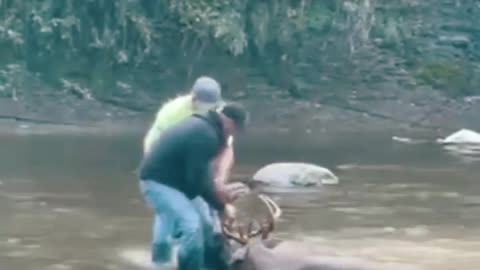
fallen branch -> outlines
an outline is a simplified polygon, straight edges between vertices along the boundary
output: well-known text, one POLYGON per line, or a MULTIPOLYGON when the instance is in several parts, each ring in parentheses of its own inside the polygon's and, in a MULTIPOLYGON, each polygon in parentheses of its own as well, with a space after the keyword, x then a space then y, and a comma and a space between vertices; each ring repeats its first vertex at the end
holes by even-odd
POLYGON ((46 124, 59 125, 78 126, 90 126, 88 125, 81 125, 74 123, 65 122, 61 121, 55 121, 40 119, 30 118, 14 116, 4 115, 0 115, 0 119, 4 119, 11 120, 20 121, 29 123, 40 124, 46 124))
POLYGON ((359 108, 352 105, 343 99, 336 97, 335 100, 331 99, 330 100, 326 99, 320 100, 320 103, 327 105, 345 110, 364 114, 368 116, 385 120, 393 121, 394 122, 403 124, 407 124, 412 127, 415 127, 431 129, 438 129, 441 127, 437 126, 423 124, 419 122, 414 122, 398 119, 390 116, 369 111, 365 109, 359 108))

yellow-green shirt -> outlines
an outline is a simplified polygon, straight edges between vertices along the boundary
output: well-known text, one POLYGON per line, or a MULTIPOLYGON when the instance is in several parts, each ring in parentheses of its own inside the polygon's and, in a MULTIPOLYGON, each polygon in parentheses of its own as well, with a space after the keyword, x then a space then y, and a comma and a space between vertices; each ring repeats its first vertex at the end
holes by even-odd
POLYGON ((193 114, 194 112, 192 100, 192 96, 189 94, 181 96, 169 101, 161 107, 161 109, 157 112, 155 120, 144 139, 144 153, 148 153, 150 150, 154 141, 159 138, 162 131, 180 121, 193 114))

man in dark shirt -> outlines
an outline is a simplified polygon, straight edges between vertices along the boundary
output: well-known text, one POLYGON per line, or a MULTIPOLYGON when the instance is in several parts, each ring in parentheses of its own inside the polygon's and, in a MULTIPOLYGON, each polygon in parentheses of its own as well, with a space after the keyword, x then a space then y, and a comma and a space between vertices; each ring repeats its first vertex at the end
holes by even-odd
MULTIPOLYGON (((230 216, 233 209, 228 203, 231 196, 216 186, 210 174, 210 162, 226 144, 225 139, 244 127, 247 117, 246 111, 241 107, 233 104, 225 106, 221 112, 212 111, 205 115, 194 115, 183 120, 163 132, 161 136, 154 144, 149 154, 143 158, 140 169, 140 189, 146 200, 154 210, 155 214, 165 219, 175 220, 175 234, 179 235, 178 270, 200 270, 204 265, 205 244, 213 234, 213 228, 202 221, 202 215, 192 201, 195 197, 200 196, 212 207, 224 215, 230 216)), ((156 257, 155 250, 152 250, 152 260, 156 263, 156 257)), ((154 226, 153 238, 160 237, 157 232, 154 226)))

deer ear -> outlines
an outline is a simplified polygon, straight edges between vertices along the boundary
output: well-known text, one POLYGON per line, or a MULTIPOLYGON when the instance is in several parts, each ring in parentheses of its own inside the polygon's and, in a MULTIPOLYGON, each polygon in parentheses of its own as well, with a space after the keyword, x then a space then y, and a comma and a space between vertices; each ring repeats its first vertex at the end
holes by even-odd
POLYGON ((246 246, 242 246, 237 249, 231 254, 230 263, 232 265, 236 263, 239 263, 245 260, 246 257, 248 252, 248 247, 246 246))
POLYGON ((268 238, 270 239, 264 239, 262 242, 265 247, 269 249, 273 249, 277 247, 278 245, 282 243, 282 240, 278 239, 268 238))

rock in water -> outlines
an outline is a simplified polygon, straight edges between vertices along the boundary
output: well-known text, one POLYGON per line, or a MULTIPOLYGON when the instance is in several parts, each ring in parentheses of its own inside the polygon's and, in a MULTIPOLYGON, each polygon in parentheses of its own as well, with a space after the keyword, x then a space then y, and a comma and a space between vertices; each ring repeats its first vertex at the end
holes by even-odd
POLYGON ((480 144, 480 133, 467 129, 462 129, 448 136, 444 139, 438 139, 437 142, 444 144, 480 144))
POLYGON ((290 163, 287 162, 283 163, 276 163, 270 164, 257 171, 253 177, 253 180, 272 186, 281 187, 294 187, 299 186, 301 187, 316 186, 328 184, 338 184, 339 180, 331 171, 323 167, 312 164, 304 163, 296 163, 294 162, 290 163))

